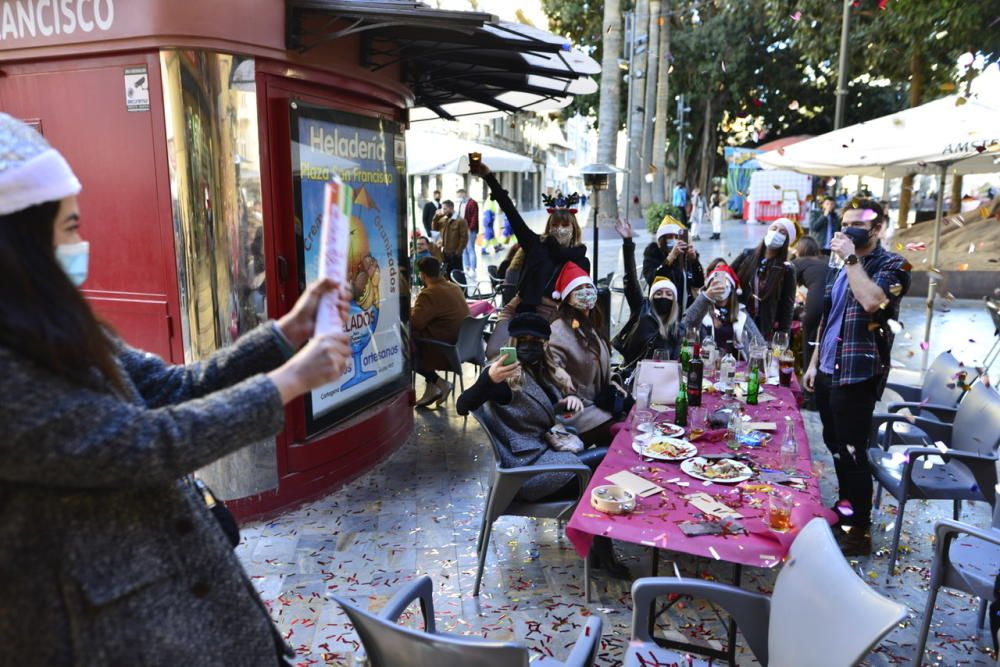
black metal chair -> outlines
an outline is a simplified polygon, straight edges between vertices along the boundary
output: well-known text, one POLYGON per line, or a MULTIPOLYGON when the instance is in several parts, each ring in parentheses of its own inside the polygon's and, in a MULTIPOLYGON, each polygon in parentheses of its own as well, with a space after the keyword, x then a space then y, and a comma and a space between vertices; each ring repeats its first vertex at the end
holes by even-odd
POLYGON ((491 289, 484 291, 481 288, 482 285, 490 285, 489 281, 482 281, 470 280, 468 275, 463 270, 455 269, 450 272, 451 281, 461 287, 467 299, 474 300, 491 300, 495 298, 496 292, 491 289))
MULTIPOLYGON (((583 463, 566 465, 536 465, 508 468, 501 467, 500 445, 487 425, 489 406, 485 405, 471 412, 490 441, 495 463, 491 478, 477 543, 478 565, 473 591, 473 596, 478 596, 490 539, 494 522, 501 516, 515 516, 562 519, 569 517, 589 483, 591 475, 591 469, 583 463), (528 502, 516 498, 517 493, 526 482, 539 475, 552 473, 570 473, 577 477, 579 485, 578 496, 572 499, 528 502)), ((588 568, 587 559, 584 559, 584 568, 588 568)), ((590 579, 587 572, 584 579, 590 579)))
POLYGON ((912 419, 917 427, 926 433, 931 443, 944 443, 944 447, 933 446, 894 448, 871 446, 868 450, 868 459, 877 485, 875 508, 879 507, 883 488, 893 495, 899 503, 888 567, 889 574, 894 571, 905 506, 909 499, 953 500, 953 518, 958 521, 962 500, 987 502, 995 507, 998 475, 997 449, 1000 444, 1000 397, 994 389, 982 383, 976 383, 959 405, 951 424, 919 417, 908 417, 901 415, 874 415, 872 427, 873 443, 883 444, 875 437, 882 422, 889 427, 896 422, 912 419))
POLYGON ((447 371, 457 375, 460 387, 464 392, 464 381, 462 367, 463 363, 473 363, 478 372, 486 363, 485 352, 484 331, 488 321, 488 317, 466 317, 460 327, 458 339, 454 344, 434 339, 420 338, 413 339, 419 348, 436 348, 440 350, 448 361, 449 367, 447 371))

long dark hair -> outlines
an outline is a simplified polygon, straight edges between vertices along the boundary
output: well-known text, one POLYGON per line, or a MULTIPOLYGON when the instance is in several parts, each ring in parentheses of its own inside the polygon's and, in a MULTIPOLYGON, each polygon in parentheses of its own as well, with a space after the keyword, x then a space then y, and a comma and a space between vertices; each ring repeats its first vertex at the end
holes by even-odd
POLYGON ((598 305, 592 308, 586 316, 579 310, 568 303, 568 298, 560 302, 556 312, 556 318, 562 320, 583 342, 586 347, 597 356, 600 357, 600 340, 610 347, 610 343, 604 333, 604 317, 598 305))
POLYGON ((0 344, 39 366, 72 383, 102 391, 106 389, 101 377, 120 395, 125 395, 124 383, 115 361, 114 346, 107 332, 56 260, 53 244, 54 226, 60 202, 49 202, 0 217, 0 307, 0 344))
POLYGON ((768 263, 764 273, 759 282, 759 291, 755 294, 759 299, 754 299, 755 292, 754 287, 758 270, 766 254, 766 246, 763 239, 752 254, 739 265, 738 275, 743 291, 743 299, 751 314, 755 315, 759 310, 759 304, 774 296, 780 288, 788 257, 789 242, 785 243, 768 263))

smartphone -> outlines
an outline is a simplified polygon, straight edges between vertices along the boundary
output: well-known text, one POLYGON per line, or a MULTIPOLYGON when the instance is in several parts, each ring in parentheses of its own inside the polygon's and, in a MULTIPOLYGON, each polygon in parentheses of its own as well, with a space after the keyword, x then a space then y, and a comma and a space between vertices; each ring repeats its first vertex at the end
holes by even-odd
POLYGON ((502 365, 507 366, 511 365, 517 362, 517 355, 516 348, 514 347, 505 346, 500 348, 500 356, 503 360, 502 365))

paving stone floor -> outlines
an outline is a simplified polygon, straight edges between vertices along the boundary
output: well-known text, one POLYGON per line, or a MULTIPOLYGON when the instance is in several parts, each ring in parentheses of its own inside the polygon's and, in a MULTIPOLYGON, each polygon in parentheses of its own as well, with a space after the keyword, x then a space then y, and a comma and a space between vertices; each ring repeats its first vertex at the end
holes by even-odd
MULTIPOLYGON (((490 450, 475 421, 458 418, 450 401, 445 408, 418 412, 415 433, 390 459, 340 490, 274 520, 245 525, 238 554, 303 665, 351 665, 359 641, 333 595, 377 610, 401 584, 426 573, 434 581, 436 618, 439 630, 526 643, 534 656, 566 657, 587 615, 600 614, 605 625, 598 665, 618 665, 628 640, 631 615, 630 582, 611 580, 595 572, 592 604, 586 604, 582 587, 582 565, 556 521, 503 517, 496 523, 480 597, 471 596, 476 566, 475 544, 492 462, 490 450)), ((896 508, 890 499, 876 519, 873 557, 851 560, 858 574, 879 591, 909 606, 909 616, 864 663, 872 667, 910 663, 924 602, 932 549, 932 521, 950 515, 950 503, 912 502, 906 512, 903 538, 906 549, 896 576, 886 574, 886 555, 896 508)), ((894 348, 894 376, 916 384, 923 357, 949 348, 969 363, 982 358, 994 332, 980 303, 946 302, 935 316, 935 336, 928 351, 920 348, 924 313, 922 299, 906 299, 900 319, 905 329, 894 348)), ((989 639, 976 636, 976 601, 948 590, 941 594, 925 659, 927 665, 993 665, 996 659, 988 650, 989 639)), ((701 603, 677 604, 661 630, 704 639, 708 635, 724 640, 723 627, 713 609, 701 603)), ((662 552, 660 573, 673 573, 672 557, 681 575, 731 579, 731 565, 662 552)), ((763 234, 764 226, 752 227, 727 222, 722 242, 702 243, 703 257, 731 255, 763 234)), ((832 500, 832 464, 820 438, 818 415, 807 411, 805 418, 815 459, 825 462, 824 498, 832 500)), ((619 556, 637 577, 649 574, 649 550, 632 545, 617 545, 619 556)), ((742 585, 749 590, 770 591, 776 571, 747 568, 742 585)), ((601 232, 601 267, 620 269, 620 241, 601 232)), ((989 524, 988 507, 974 505, 966 508, 962 519, 981 526, 989 524)), ((738 664, 757 664, 741 641, 738 664)), ((406 622, 419 623, 412 607, 406 622)))

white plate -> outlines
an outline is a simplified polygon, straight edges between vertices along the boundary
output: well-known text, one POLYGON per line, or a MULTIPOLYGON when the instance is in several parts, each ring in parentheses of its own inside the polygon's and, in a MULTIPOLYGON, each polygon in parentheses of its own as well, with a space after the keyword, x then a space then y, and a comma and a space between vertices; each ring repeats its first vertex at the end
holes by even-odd
MULTIPOLYGON (((649 439, 646 447, 655 446, 655 442, 667 442, 683 451, 677 456, 670 456, 666 453, 656 452, 650 449, 646 450, 645 455, 647 458, 665 461, 681 461, 689 458, 697 454, 697 448, 691 443, 685 440, 674 438, 658 436, 654 436, 649 439)), ((642 455, 639 443, 633 440, 633 450, 642 455)))
POLYGON ((668 422, 655 422, 651 425, 642 424, 639 428, 640 432, 647 433, 652 429, 656 436, 671 437, 676 438, 685 434, 685 428, 668 422))
POLYGON ((713 463, 720 463, 723 461, 727 461, 739 469, 740 474, 734 477, 725 479, 706 476, 699 472, 697 467, 710 462, 700 457, 695 457, 684 460, 681 464, 681 470, 688 475, 696 479, 717 483, 728 484, 738 483, 749 479, 753 476, 753 472, 751 468, 739 461, 732 459, 714 459, 710 461, 713 463))

